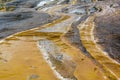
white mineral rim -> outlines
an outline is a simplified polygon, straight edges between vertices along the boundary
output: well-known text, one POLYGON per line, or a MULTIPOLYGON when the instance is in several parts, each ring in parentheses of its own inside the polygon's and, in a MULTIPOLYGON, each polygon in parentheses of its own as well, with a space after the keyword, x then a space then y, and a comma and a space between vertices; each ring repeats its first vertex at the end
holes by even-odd
POLYGON ((94 30, 95 26, 94 23, 93 23, 91 31, 91 37, 92 41, 96 44, 96 48, 101 52, 103 52, 103 54, 109 58, 112 62, 117 64, 120 65, 118 62, 113 59, 109 57, 108 53, 102 50, 96 43, 94 35, 94 30))
POLYGON ((48 3, 52 1, 55 1, 53 0, 43 0, 45 1, 40 1, 37 5, 37 7, 39 7, 43 6, 48 3))
POLYGON ((63 80, 70 80, 72 79, 65 78, 59 73, 55 70, 55 68, 49 58, 49 57, 48 53, 44 47, 45 46, 40 45, 38 41, 37 45, 39 48, 43 56, 43 57, 49 65, 51 69, 52 69, 54 73, 57 77, 58 79, 63 80))

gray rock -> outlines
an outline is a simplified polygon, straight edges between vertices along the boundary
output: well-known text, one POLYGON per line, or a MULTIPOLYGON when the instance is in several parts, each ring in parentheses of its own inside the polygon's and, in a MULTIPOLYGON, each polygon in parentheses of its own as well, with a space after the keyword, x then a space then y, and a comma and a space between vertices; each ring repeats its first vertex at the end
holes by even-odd
POLYGON ((33 0, 35 1, 31 0, 13 0, 15 1, 7 2, 6 5, 7 8, 12 7, 13 7, 14 5, 15 9, 20 8, 32 8, 36 7, 37 3, 38 5, 39 0, 33 0))
POLYGON ((40 26, 40 25, 53 21, 53 20, 58 18, 58 16, 54 17, 56 16, 50 16, 49 14, 45 13, 41 13, 34 10, 24 9, 19 9, 17 12, 17 10, 13 12, 5 12, 1 14, 0 15, 0 39, 1 39, 17 32, 29 29, 40 26))
POLYGON ((63 60, 63 54, 57 54, 56 56, 56 60, 61 61, 63 60))
POLYGON ((27 80, 39 79, 38 78, 40 79, 40 76, 35 74, 33 74, 29 76, 27 80))
POLYGON ((115 8, 120 6, 118 3, 113 3, 115 4, 112 4, 109 6, 115 8))

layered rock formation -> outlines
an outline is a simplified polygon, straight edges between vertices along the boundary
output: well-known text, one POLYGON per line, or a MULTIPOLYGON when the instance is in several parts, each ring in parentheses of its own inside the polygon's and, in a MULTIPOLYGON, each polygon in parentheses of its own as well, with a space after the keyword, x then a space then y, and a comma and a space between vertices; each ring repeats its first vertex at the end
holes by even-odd
POLYGON ((60 0, 20 0, 13 0, 15 1, 2 0, 1 3, 5 5, 5 10, 1 9, 0 16, 0 40, 1 38, 0 45, 0 80, 119 80, 120 78, 120 49, 119 51, 120 45, 120 35, 119 31, 120 19, 120 1, 118 0, 60 0), (15 8, 10 9, 12 5, 15 8))

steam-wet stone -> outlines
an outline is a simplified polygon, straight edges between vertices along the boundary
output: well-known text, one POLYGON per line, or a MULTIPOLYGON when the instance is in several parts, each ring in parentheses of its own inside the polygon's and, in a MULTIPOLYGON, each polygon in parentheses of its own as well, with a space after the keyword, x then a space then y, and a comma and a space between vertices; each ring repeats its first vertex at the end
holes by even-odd
POLYGON ((41 13, 34 10, 28 9, 19 9, 18 11, 10 12, 5 12, 1 14, 0 15, 0 25, 1 23, 0 28, 0 35, 1 39, 17 32, 18 32, 29 29, 37 27, 46 23, 52 22, 54 20, 58 18, 58 16, 50 16, 49 14, 45 13, 41 13))
POLYGON ((95 31, 95 35, 98 39, 97 43, 101 45, 106 52, 107 52, 109 56, 119 62, 120 62, 120 16, 119 11, 115 10, 117 11, 110 13, 103 14, 105 15, 98 16, 95 18, 95 22, 96 26, 95 31))

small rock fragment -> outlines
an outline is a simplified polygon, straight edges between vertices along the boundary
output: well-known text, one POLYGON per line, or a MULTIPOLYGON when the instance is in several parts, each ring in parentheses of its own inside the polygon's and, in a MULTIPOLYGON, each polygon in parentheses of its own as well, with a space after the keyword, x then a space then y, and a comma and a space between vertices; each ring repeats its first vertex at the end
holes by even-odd
POLYGON ((41 77, 39 75, 33 74, 29 76, 27 80, 33 80, 37 79, 37 80, 41 77))

